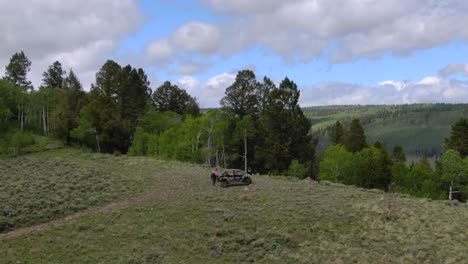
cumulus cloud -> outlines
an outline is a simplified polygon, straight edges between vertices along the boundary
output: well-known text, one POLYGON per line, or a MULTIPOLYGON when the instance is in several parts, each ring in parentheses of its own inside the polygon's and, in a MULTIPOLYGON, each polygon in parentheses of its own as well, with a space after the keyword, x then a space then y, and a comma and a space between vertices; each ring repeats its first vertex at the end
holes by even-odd
POLYGON ((197 21, 193 21, 179 27, 172 35, 171 39, 173 44, 177 47, 185 51, 190 52, 202 53, 203 54, 210 53, 218 48, 218 45, 220 37, 220 33, 218 27, 214 25, 197 21))
POLYGON ((211 66, 211 64, 209 63, 203 63, 185 59, 181 59, 183 60, 180 60, 176 70, 172 72, 176 74, 187 75, 192 75, 201 73, 211 66))
MULTIPOLYGON (((468 103, 468 81, 451 80, 436 76, 429 76, 417 81, 412 82, 406 81, 399 81, 393 80, 383 81, 375 85, 365 86, 351 83, 339 82, 333 82, 321 83, 311 86, 298 86, 301 92, 300 103, 301 106, 333 105, 367 105, 372 104, 377 105, 400 104, 429 103, 468 103)), ((236 75, 232 73, 223 73, 203 81, 191 76, 186 76, 177 81, 177 84, 188 91, 191 95, 196 97, 201 106, 205 108, 210 107, 219 107, 219 102, 225 94, 225 89, 231 85, 235 80, 236 75)))
POLYGON ((236 75, 229 73, 223 73, 208 79, 204 81, 198 81, 195 77, 191 76, 186 76, 177 81, 178 85, 186 90, 193 96, 197 98, 197 100, 202 108, 219 107, 219 102, 225 93, 225 89, 231 85, 235 80, 236 75))
MULTIPOLYGON (((222 34, 218 44, 223 47, 222 52, 233 53, 258 44, 268 51, 279 55, 289 62, 305 62, 326 55, 331 63, 349 62, 358 58, 378 58, 388 53, 398 56, 406 56, 417 50, 443 45, 459 40, 468 40, 468 28, 464 26, 468 23, 468 2, 461 0, 438 1, 434 0, 318 0, 301 0, 291 1, 287 0, 259 1, 235 0, 231 1, 205 0, 204 3, 221 15, 227 16, 226 22, 220 25, 222 34)), ((221 52, 216 49, 211 49, 212 52, 221 52)))
POLYGON ((166 63, 171 61, 175 54, 175 52, 168 40, 164 39, 160 40, 157 40, 151 43, 150 44, 146 49, 146 53, 148 60, 149 63, 153 65, 162 63, 166 63))
POLYGON ((6 65, 13 53, 23 50, 32 62, 32 69, 29 77, 37 87, 41 82, 42 72, 55 60, 60 60, 65 68, 73 68, 85 86, 93 81, 95 73, 110 54, 118 48, 120 40, 129 33, 134 31, 141 23, 143 18, 135 1, 130 0, 72 1, 43 0, 37 1, 19 0, 15 1, 0 0, 0 42, 2 46, 2 52, 0 56, 0 64, 6 65))
POLYGON ((439 75, 443 77, 447 77, 454 74, 462 74, 467 77, 468 77, 468 64, 450 64, 444 68, 441 71, 440 69, 439 75))
POLYGON ((385 81, 373 86, 364 86, 355 84, 343 83, 324 83, 309 87, 303 87, 301 90, 301 97, 300 102, 302 106, 325 105, 360 104, 362 105, 371 104, 401 104, 424 103, 468 103, 468 82, 445 79, 435 76, 430 76, 416 82, 394 81, 385 81))

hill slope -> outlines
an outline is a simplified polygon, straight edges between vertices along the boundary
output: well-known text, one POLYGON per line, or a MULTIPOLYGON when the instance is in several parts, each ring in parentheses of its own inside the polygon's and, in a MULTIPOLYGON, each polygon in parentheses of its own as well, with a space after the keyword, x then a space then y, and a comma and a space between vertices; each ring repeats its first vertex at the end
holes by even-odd
POLYGON ((468 116, 468 104, 453 105, 445 104, 422 104, 420 105, 400 105, 354 106, 331 106, 309 107, 303 108, 306 115, 313 121, 312 131, 321 138, 321 147, 327 146, 327 129, 337 121, 347 123, 354 118, 359 118, 363 124, 368 138, 368 142, 373 143, 379 141, 386 144, 389 149, 393 148, 396 145, 403 145, 407 154, 420 155, 425 154, 431 156, 442 153, 444 140, 449 134, 452 126, 459 118, 468 116))
MULTIPOLYGON (((279 177, 253 176, 254 184, 248 187, 233 187, 225 189, 209 186, 209 168, 174 162, 167 162, 146 158, 117 157, 95 154, 83 155, 79 152, 67 150, 58 153, 54 152, 29 155, 23 158, 3 160, 3 164, 42 161, 52 159, 56 165, 77 161, 75 165, 100 160, 100 169, 112 171, 112 177, 149 183, 138 191, 128 195, 136 197, 107 210, 95 211, 59 224, 46 227, 42 230, 14 237, 0 236, 0 263, 135 263, 221 263, 246 262, 269 263, 365 262, 378 263, 423 262, 458 262, 468 259, 468 208, 465 204, 411 198, 400 195, 389 195, 377 190, 365 190, 354 187, 330 184, 319 184, 306 180, 293 180, 279 177)), ((3 173, 0 179, 2 184, 12 184, 3 173)), ((84 192, 82 198, 97 195, 84 192)))

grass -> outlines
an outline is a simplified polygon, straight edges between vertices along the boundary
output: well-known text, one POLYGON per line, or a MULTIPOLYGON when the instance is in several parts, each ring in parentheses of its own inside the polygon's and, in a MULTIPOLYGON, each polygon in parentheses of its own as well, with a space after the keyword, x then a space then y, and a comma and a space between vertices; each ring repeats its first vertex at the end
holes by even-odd
POLYGON ((74 151, 64 150, 28 156, 24 159, 55 160, 57 167, 76 161, 84 166, 97 166, 97 170, 114 167, 112 175, 121 179, 134 179, 147 183, 143 186, 132 188, 132 196, 146 188, 150 191, 138 203, 101 213, 86 215, 71 222, 21 236, 1 239, 0 254, 0 263, 250 263, 325 263, 332 262, 355 263, 457 263, 468 259, 468 208, 466 204, 412 198, 402 195, 386 194, 378 190, 366 190, 354 187, 328 183, 319 184, 306 180, 296 180, 279 177, 253 176, 254 183, 250 186, 223 188, 210 186, 208 168, 189 164, 162 161, 146 158, 116 157, 94 154, 84 154, 74 151), (388 199, 391 195, 392 209, 388 210, 388 199))
MULTIPOLYGON (((0 233, 11 229, 45 222, 66 216, 72 213, 99 206, 139 193, 157 183, 157 178, 151 177, 145 169, 149 165, 142 163, 134 164, 127 157, 115 157, 110 155, 83 153, 78 151, 60 150, 46 152, 14 158, 0 159, 0 214, 0 233)), ((159 161, 154 161, 160 168, 164 169, 167 162, 159 161)))

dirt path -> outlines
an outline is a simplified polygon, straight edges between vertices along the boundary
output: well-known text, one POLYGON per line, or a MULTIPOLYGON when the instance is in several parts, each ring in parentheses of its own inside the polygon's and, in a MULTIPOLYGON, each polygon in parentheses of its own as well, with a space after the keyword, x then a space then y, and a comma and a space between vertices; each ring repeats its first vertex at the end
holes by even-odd
POLYGON ((86 216, 93 215, 101 213, 110 213, 136 205, 146 204, 147 202, 164 201, 171 198, 175 196, 175 191, 170 189, 162 191, 160 188, 147 191, 142 195, 125 199, 108 204, 102 207, 88 209, 83 211, 72 214, 60 219, 58 219, 45 223, 17 229, 6 233, 0 234, 0 240, 5 239, 12 238, 31 233, 31 232, 45 230, 55 226, 63 225, 71 222, 76 219, 86 216))

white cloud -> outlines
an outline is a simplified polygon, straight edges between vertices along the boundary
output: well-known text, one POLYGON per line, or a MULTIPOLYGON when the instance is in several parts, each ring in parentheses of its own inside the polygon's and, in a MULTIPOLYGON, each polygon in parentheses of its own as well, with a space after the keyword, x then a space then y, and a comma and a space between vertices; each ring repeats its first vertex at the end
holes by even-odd
POLYGON ((191 76, 186 76, 177 81, 178 85, 186 90, 193 96, 197 98, 197 100, 202 108, 219 107, 219 102, 224 95, 226 88, 230 86, 235 80, 236 75, 228 73, 223 73, 208 79, 204 81, 200 81, 195 78, 191 76))
POLYGON ((439 75, 443 76, 441 77, 446 77, 451 75, 460 73, 467 77, 468 77, 468 64, 449 64, 449 65, 444 68, 445 69, 440 70, 439 75))
MULTIPOLYGON (((298 86, 301 91, 300 106, 333 105, 367 105, 372 104, 376 105, 426 103, 468 103, 468 81, 452 80, 434 76, 429 76, 420 80, 411 82, 407 81, 389 80, 381 82, 375 85, 365 86, 351 83, 337 82, 320 83, 312 86, 298 86)), ((192 76, 186 76, 177 81, 178 85, 186 90, 193 96, 195 96, 202 107, 219 107, 220 100, 224 97, 226 88, 230 86, 235 80, 237 74, 229 73, 223 73, 202 81, 192 76)))
POLYGON ((0 0, 0 42, 2 46, 2 52, 0 56, 0 65, 6 65, 12 55, 16 52, 23 50, 32 62, 31 73, 29 77, 37 87, 41 82, 42 74, 55 59, 60 59, 66 69, 72 67, 86 88, 94 79, 94 74, 104 62, 118 47, 120 40, 139 26, 143 19, 136 2, 131 0, 69 1, 45 0, 38 1, 18 0, 14 1, 0 0))
POLYGON ((181 59, 177 68, 173 73, 178 74, 187 75, 191 75, 201 73, 211 66, 211 64, 207 63, 203 63, 187 60, 181 59))
POLYGON ((218 27, 214 25, 197 21, 192 21, 181 26, 172 34, 171 41, 174 45, 183 50, 188 52, 192 52, 204 54, 209 54, 217 50, 219 42, 220 37, 220 33, 218 27))
POLYGON ((363 86, 354 84, 342 83, 324 83, 309 87, 303 87, 301 90, 301 97, 300 102, 301 106, 321 105, 346 104, 360 104, 364 105, 371 104, 400 104, 423 103, 468 103, 468 82, 445 79, 431 76, 416 82, 392 81, 385 81, 373 86, 363 86))
MULTIPOLYGON (((468 28, 464 25, 468 24, 468 2, 461 0, 448 0, 444 1, 428 0, 301 0, 292 1, 288 0, 258 1, 236 0, 229 1, 213 0, 203 1, 216 12, 226 16, 226 22, 219 26, 223 34, 220 40, 223 53, 234 53, 252 46, 260 45, 268 51, 278 54, 289 62, 306 62, 325 55, 333 63, 346 62, 365 57, 375 59, 389 53, 399 56, 406 56, 415 51, 447 44, 453 41, 468 40, 468 28)), ((220 51, 212 49, 213 54, 220 51)))
POLYGON ((150 44, 146 49, 146 54, 150 64, 154 65, 159 64, 163 64, 169 62, 174 58, 175 52, 168 40, 164 39, 160 40, 157 40, 151 43, 150 44))

